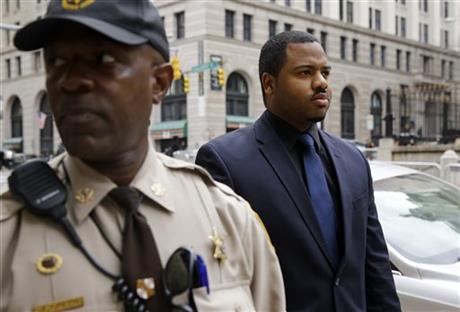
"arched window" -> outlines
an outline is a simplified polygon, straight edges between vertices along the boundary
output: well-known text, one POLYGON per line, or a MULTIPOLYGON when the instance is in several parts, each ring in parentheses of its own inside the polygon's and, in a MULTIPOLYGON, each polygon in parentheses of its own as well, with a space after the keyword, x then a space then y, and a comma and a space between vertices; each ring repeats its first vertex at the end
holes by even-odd
POLYGON ((354 109, 355 111, 354 97, 350 89, 346 88, 342 91, 341 98, 341 137, 348 139, 355 139, 355 132, 354 109))
POLYGON ((185 120, 187 116, 186 112, 187 96, 183 89, 183 76, 180 78, 182 79, 174 80, 170 89, 167 95, 163 100, 161 108, 162 121, 185 120))
POLYGON ((11 131, 12 137, 22 137, 23 135, 22 120, 22 107, 20 99, 16 96, 12 103, 11 112, 11 131))
POLYGON ((371 105, 370 112, 373 117, 373 129, 371 132, 372 141, 376 144, 378 141, 382 136, 382 98, 379 93, 376 92, 376 91, 372 93, 371 98, 371 105))
POLYGON ((53 117, 49 107, 48 98, 46 94, 41 97, 38 115, 40 134, 40 152, 41 156, 48 156, 53 154, 53 117))
POLYGON ((248 105, 249 101, 249 97, 248 88, 246 81, 240 74, 236 73, 232 73, 228 78, 227 82, 226 91, 226 114, 233 116, 248 116, 249 112, 248 105))

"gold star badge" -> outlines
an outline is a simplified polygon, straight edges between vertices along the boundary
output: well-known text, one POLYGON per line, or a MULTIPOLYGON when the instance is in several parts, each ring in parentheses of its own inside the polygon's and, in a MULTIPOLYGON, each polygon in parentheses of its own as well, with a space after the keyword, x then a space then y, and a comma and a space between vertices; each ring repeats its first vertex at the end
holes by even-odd
POLYGON ((94 194, 94 190, 91 189, 87 187, 84 188, 79 190, 75 193, 75 199, 79 202, 83 204, 90 202, 93 198, 94 194))
POLYGON ((149 299, 150 298, 155 295, 155 286, 154 279, 152 278, 146 278, 142 279, 137 279, 136 282, 136 292, 139 297, 145 300, 149 299))
POLYGON ((46 275, 55 273, 56 272, 62 267, 63 262, 62 257, 57 254, 53 253, 46 253, 38 258, 36 262, 36 267, 39 273, 46 274, 46 275))
POLYGON ((224 251, 223 240, 223 239, 218 233, 216 229, 217 228, 213 228, 213 233, 209 237, 213 244, 214 251, 213 252, 213 257, 219 261, 219 262, 224 260, 227 258, 224 251))
POLYGON ((155 196, 159 196, 159 197, 163 196, 166 192, 166 190, 164 186, 160 183, 154 183, 151 187, 151 189, 155 196))

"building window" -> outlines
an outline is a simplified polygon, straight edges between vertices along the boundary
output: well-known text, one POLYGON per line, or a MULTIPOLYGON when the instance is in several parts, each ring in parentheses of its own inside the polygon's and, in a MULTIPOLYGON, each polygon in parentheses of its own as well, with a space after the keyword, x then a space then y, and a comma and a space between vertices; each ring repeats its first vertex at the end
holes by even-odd
POLYGON ((35 72, 39 72, 41 70, 42 66, 42 62, 41 51, 35 51, 33 54, 33 60, 34 68, 35 72))
POLYGON ((6 46, 9 46, 11 42, 11 35, 10 30, 5 30, 6 40, 6 46))
POLYGON ((397 49, 396 52, 396 69, 399 70, 401 69, 401 55, 402 51, 399 49, 397 49))
POLYGON ((449 80, 453 80, 454 78, 454 63, 455 62, 451 61, 449 63, 449 80))
POLYGON ((422 7, 424 12, 428 12, 428 0, 421 0, 422 2, 422 7))
POLYGON ((163 29, 165 26, 165 18, 163 15, 161 18, 161 22, 163 29))
POLYGON ((422 66, 423 74, 431 74, 431 58, 428 56, 421 55, 422 61, 422 66))
POLYGON ((405 17, 401 17, 400 21, 401 31, 401 37, 406 38, 406 21, 405 17))
POLYGON ((20 0, 16 0, 16 9, 19 10, 20 8, 20 0))
POLYGON ((251 41, 252 39, 252 15, 244 14, 243 15, 243 40, 247 41, 251 41))
POLYGON ((322 1, 320 0, 315 0, 315 14, 320 15, 322 15, 322 1))
POLYGON ((322 46, 324 51, 327 52, 327 34, 328 36, 327 32, 323 31, 321 31, 320 34, 320 42, 322 46))
POLYGON ((306 30, 309 34, 314 35, 315 31, 313 28, 307 28, 306 30))
POLYGON ((405 0, 401 0, 400 4, 401 2, 401 5, 405 5, 406 3, 406 1, 405 0))
POLYGON ((444 48, 449 48, 449 34, 448 30, 444 30, 443 32, 444 42, 443 41, 444 45, 444 48))
POLYGON ((9 9, 10 11, 9 6, 9 0, 5 0, 5 13, 9 13, 9 9))
POLYGON ((358 49, 359 41, 357 39, 353 39, 352 44, 352 54, 353 62, 357 62, 358 60, 358 49))
POLYGON ((293 27, 293 25, 288 23, 285 23, 284 26, 284 31, 291 31, 293 27))
POLYGON ((353 3, 349 1, 348 0, 346 4, 347 12, 347 22, 349 23, 353 23, 353 3))
POLYGON ((163 100, 161 107, 161 121, 184 120, 187 118, 186 110, 187 106, 187 97, 183 90, 183 75, 181 79, 175 80, 172 85, 168 94, 163 100))
POLYGON ((373 92, 371 96, 371 105, 370 112, 373 117, 373 128, 371 132, 371 137, 373 141, 373 142, 377 143, 378 139, 382 137, 382 99, 380 95, 376 92, 373 92))
POLYGON ((339 0, 339 18, 342 22, 344 18, 343 13, 343 0, 339 0))
POLYGON ((399 34, 399 17, 397 14, 395 17, 395 35, 398 36, 399 34))
POLYGON ((22 107, 21 102, 18 97, 15 97, 11 109, 11 131, 12 137, 22 137, 23 130, 22 127, 22 107))
POLYGON ((449 5, 448 1, 444 1, 444 8, 443 13, 444 18, 448 18, 449 16, 449 5))
POLYGON ((285 6, 290 7, 291 5, 291 1, 289 0, 285 0, 285 6))
POLYGON ((18 77, 22 75, 22 69, 21 58, 20 56, 16 56, 15 61, 16 59, 16 63, 17 75, 18 77))
POLYGON ((346 88, 342 91, 341 98, 341 137, 347 139, 355 139, 354 120, 354 109, 355 111, 354 97, 350 89, 346 88))
POLYGON ((422 42, 423 36, 423 34, 422 23, 419 23, 419 42, 422 42))
POLYGON ((6 71, 6 78, 9 79, 12 77, 11 65, 11 61, 10 59, 6 59, 5 61, 6 71))
POLYGON ((370 46, 370 63, 371 65, 375 65, 375 49, 376 45, 373 43, 371 43, 370 46))
POLYGON ((277 21, 273 20, 269 20, 269 38, 270 38, 276 35, 277 31, 277 21))
POLYGON ((442 59, 441 62, 441 78, 445 78, 446 72, 446 60, 442 59))
POLYGON ((423 26, 423 42, 426 44, 428 44, 429 40, 429 36, 428 31, 429 31, 428 26, 429 25, 425 24, 423 26))
POLYGON ((345 60, 346 58, 346 46, 347 38, 343 36, 341 36, 340 39, 340 55, 341 59, 345 60))
POLYGON ((379 31, 381 30, 381 11, 376 9, 375 12, 375 29, 379 31))
POLYGON ((230 38, 234 38, 234 18, 235 12, 230 10, 225 10, 225 37, 230 38))
POLYGON ((249 100, 248 86, 246 81, 239 73, 233 73, 229 75, 226 87, 226 114, 234 116, 248 116, 249 112, 248 103, 249 103, 248 98, 249 100))
POLYGON ((305 3, 306 7, 306 11, 309 12, 311 12, 311 0, 306 0, 305 3))
POLYGON ((406 72, 410 72, 411 62, 411 53, 408 51, 406 51, 406 72))
POLYGON ((185 36, 185 12, 181 11, 183 12, 180 12, 175 14, 176 28, 176 38, 179 39, 184 38, 185 36))
POLYGON ((386 46, 381 46, 381 67, 385 67, 386 65, 386 46))
POLYGON ((373 27, 373 12, 372 8, 369 8, 369 29, 372 29, 373 27))
POLYGON ((40 152, 41 156, 49 156, 53 154, 53 117, 49 107, 48 98, 45 93, 40 100, 40 105, 38 114, 40 134, 40 152))

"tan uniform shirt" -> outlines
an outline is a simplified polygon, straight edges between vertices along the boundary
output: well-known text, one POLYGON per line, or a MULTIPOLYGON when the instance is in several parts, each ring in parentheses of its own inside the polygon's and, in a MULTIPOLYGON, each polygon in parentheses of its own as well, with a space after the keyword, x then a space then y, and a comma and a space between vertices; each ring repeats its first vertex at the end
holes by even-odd
MULTIPOLYGON (((212 180, 205 170, 195 165, 176 160, 150 150, 143 165, 131 184, 145 195, 139 210, 146 217, 157 243, 163 267, 171 254, 180 246, 190 247, 204 258, 207 266, 209 282, 211 291, 208 295, 203 287, 194 290, 197 307, 201 311, 281 311, 285 309, 283 281, 278 261, 263 227, 247 203, 228 188, 212 180), (214 246, 210 237, 214 228, 223 239, 224 251, 227 259, 220 262, 213 257, 214 246)), ((59 225, 48 219, 38 218, 30 213, 7 191, 1 196, 2 203, 0 212, 1 272, 1 294, 0 307, 2 311, 40 311, 36 307, 79 306, 84 301, 83 306, 74 308, 86 311, 119 311, 124 308, 111 290, 113 282, 94 268, 78 249, 73 246, 59 225), (36 270, 37 259, 47 253, 57 253, 62 259, 62 265, 57 272, 46 275, 36 270)), ((102 226, 102 230, 120 253, 122 248, 123 212, 107 195, 116 185, 75 158, 64 155, 53 160, 52 165, 68 187, 68 216, 89 252, 108 271, 119 274, 121 269, 121 261, 104 239, 90 214, 94 210, 102 226)), ((185 295, 178 299, 185 299, 185 295)))

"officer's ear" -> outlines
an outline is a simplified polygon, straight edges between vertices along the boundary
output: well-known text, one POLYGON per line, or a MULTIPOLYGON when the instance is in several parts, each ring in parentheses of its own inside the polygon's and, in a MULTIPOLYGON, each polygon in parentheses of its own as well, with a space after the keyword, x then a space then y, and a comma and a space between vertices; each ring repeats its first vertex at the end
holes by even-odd
POLYGON ((152 77, 151 81, 152 85, 152 104, 159 104, 163 99, 171 85, 173 74, 172 66, 168 62, 160 65, 153 65, 151 72, 152 77))
POLYGON ((267 96, 271 96, 273 94, 275 87, 275 81, 274 77, 270 74, 266 72, 264 72, 261 77, 262 87, 264 92, 267 96))

